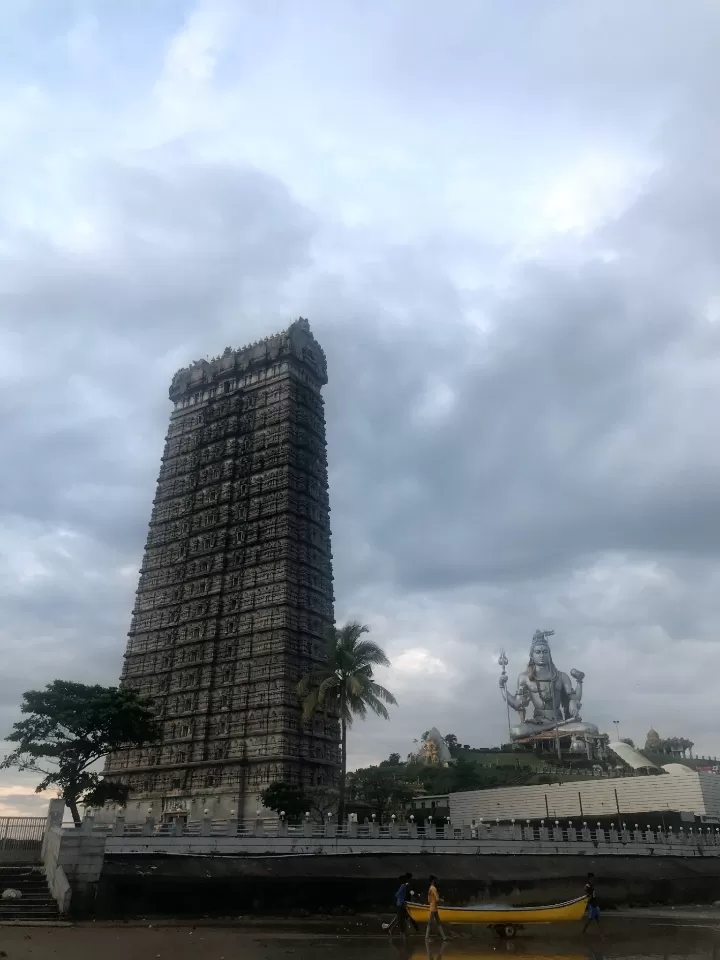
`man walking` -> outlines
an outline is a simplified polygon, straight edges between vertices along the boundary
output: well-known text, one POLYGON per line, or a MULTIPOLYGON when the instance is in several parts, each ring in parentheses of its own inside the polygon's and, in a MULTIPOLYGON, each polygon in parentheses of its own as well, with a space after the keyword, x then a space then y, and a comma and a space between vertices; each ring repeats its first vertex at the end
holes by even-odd
POLYGON ((596 896, 595 885, 595 877, 593 872, 588 873, 587 882, 585 886, 585 894, 588 899, 587 910, 586 914, 587 920, 582 932, 586 933, 593 920, 596 924, 599 932, 602 939, 604 939, 599 920, 600 912, 596 896))
POLYGON ((445 934, 439 919, 439 914, 438 905, 441 899, 436 884, 437 878, 432 874, 429 879, 428 900, 429 911, 428 922, 426 930, 426 941, 430 939, 432 923, 435 924, 444 943, 449 939, 445 934))
POLYGON ((400 878, 400 885, 395 895, 396 901, 396 916, 395 920, 388 929, 391 931, 393 926, 397 926, 402 936, 406 937, 406 924, 408 919, 417 933, 418 929, 417 925, 407 910, 407 901, 412 877, 412 873, 407 873, 400 878))

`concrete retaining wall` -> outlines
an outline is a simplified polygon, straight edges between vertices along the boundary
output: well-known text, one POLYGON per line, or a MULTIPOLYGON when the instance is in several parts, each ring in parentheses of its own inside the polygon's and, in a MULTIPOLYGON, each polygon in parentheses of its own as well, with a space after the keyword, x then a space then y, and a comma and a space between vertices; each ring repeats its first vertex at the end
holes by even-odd
POLYGON ((605 903, 706 902, 720 899, 720 832, 715 828, 679 830, 626 829, 534 823, 446 825, 439 829, 431 824, 337 824, 306 821, 296 828, 280 823, 223 821, 159 823, 149 816, 143 824, 127 824, 120 817, 111 829, 97 826, 88 817, 80 828, 50 829, 47 841, 48 858, 62 870, 72 891, 71 911, 74 916, 132 917, 151 914, 230 915, 303 909, 319 912, 343 908, 389 910, 398 875, 410 869, 418 878, 434 873, 442 878, 445 898, 457 903, 499 898, 522 903, 539 903, 570 898, 580 892, 589 868, 601 877, 605 903))
POLYGON ((423 897, 430 872, 439 876, 442 895, 450 902, 460 904, 498 901, 527 905, 562 901, 581 894, 589 870, 596 873, 600 902, 605 907, 630 904, 675 903, 707 903, 720 898, 720 859, 596 857, 584 852, 576 856, 488 855, 480 857, 446 854, 401 854, 325 857, 256 857, 108 856, 98 889, 97 916, 108 918, 140 916, 214 916, 235 917, 252 914, 327 913, 349 907, 356 912, 373 911, 390 914, 398 877, 407 870, 414 874, 413 888, 423 897))
POLYGON ((81 828, 63 829, 57 861, 63 871, 71 890, 69 909, 73 916, 88 916, 94 913, 97 888, 103 868, 105 857, 106 836, 81 828))

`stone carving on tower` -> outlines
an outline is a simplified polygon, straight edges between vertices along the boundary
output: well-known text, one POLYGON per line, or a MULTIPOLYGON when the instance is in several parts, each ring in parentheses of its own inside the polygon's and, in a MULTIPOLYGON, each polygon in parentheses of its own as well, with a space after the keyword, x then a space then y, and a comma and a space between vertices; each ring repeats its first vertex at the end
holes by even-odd
POLYGON ((261 792, 275 779, 310 787, 335 785, 339 768, 339 727, 333 716, 303 720, 296 689, 299 678, 323 657, 325 630, 334 623, 325 427, 321 388, 327 381, 327 360, 304 318, 281 333, 238 350, 228 348, 217 358, 197 361, 175 373, 169 392, 173 405, 129 634, 121 683, 153 698, 163 729, 162 743, 145 750, 120 751, 109 758, 105 775, 127 781, 132 790, 125 815, 139 820, 148 814, 202 816, 205 808, 216 817, 254 817, 261 792))

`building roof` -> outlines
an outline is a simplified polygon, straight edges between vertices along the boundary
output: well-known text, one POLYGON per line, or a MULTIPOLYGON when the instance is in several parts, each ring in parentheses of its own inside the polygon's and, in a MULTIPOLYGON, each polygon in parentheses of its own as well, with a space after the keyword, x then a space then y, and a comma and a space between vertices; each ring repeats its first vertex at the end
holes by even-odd
POLYGON ((633 770, 642 770, 647 769, 658 770, 657 766, 639 751, 637 749, 622 741, 609 741, 607 745, 609 750, 614 754, 633 770))

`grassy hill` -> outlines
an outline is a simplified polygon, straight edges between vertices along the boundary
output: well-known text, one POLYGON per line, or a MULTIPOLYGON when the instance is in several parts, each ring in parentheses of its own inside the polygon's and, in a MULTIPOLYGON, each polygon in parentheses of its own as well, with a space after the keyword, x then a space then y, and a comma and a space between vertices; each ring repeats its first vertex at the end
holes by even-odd
POLYGON ((551 755, 541 756, 529 751, 507 749, 501 750, 475 749, 467 749, 459 747, 454 750, 454 757, 464 763, 471 764, 478 772, 479 777, 488 776, 506 781, 508 785, 531 785, 545 783, 569 782, 587 779, 590 765, 585 759, 571 760, 560 763, 551 755))
POLYGON ((522 751, 512 751, 505 752, 488 750, 456 748, 453 753, 454 758, 461 758, 478 766, 501 767, 527 767, 533 770, 547 766, 546 761, 533 753, 522 751))

